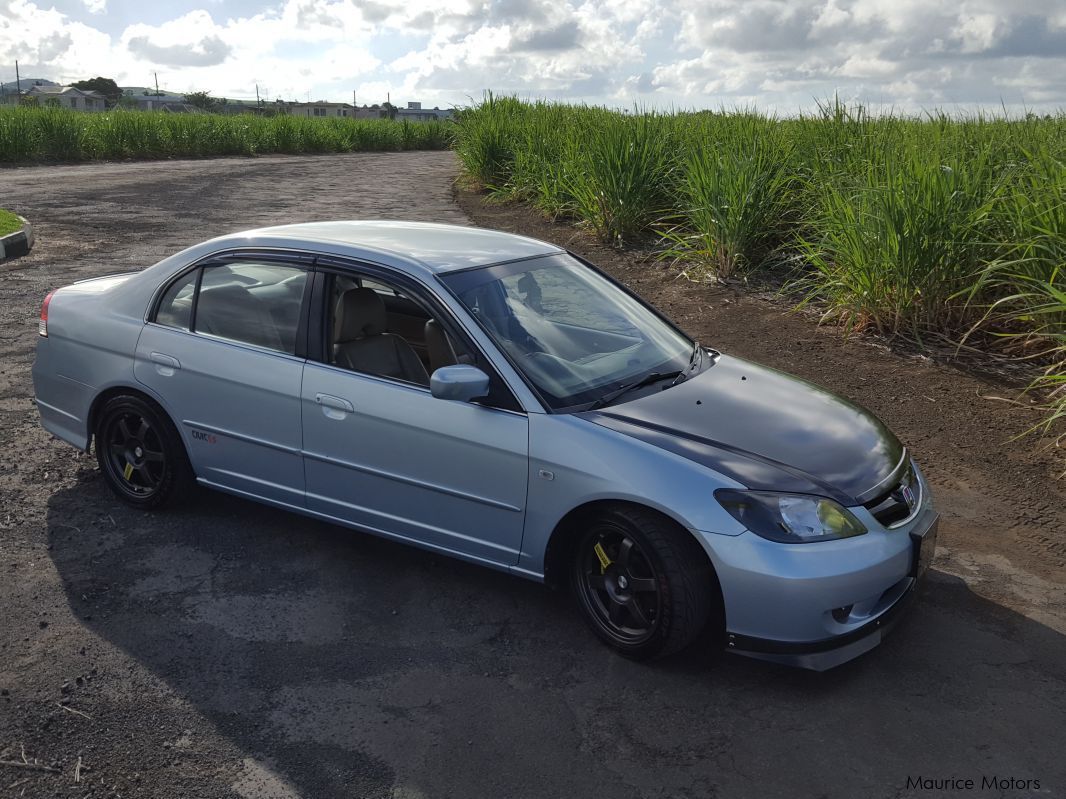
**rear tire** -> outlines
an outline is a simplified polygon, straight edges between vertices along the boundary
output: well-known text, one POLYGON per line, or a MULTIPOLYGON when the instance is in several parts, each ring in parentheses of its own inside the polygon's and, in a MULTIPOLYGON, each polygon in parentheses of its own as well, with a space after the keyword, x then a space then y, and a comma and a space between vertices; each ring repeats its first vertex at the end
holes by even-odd
POLYGON ((135 394, 113 396, 100 411, 94 435, 97 461, 108 485, 117 496, 131 506, 146 510, 164 507, 187 495, 194 483, 194 476, 180 435, 165 412, 154 403, 135 394))
POLYGON ((571 584, 581 611, 595 634, 625 657, 640 661, 679 652, 700 636, 712 618, 721 618, 720 599, 716 578, 705 553, 691 535, 663 516, 641 507, 620 506, 591 518, 578 535, 571 555, 571 584))

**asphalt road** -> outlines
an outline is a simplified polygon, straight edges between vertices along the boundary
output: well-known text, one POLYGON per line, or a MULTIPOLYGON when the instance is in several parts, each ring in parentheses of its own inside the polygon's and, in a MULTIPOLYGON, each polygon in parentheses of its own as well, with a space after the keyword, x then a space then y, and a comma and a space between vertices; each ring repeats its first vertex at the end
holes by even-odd
POLYGON ((50 439, 37 425, 30 376, 40 300, 48 289, 80 278, 137 268, 209 236, 263 224, 327 218, 402 218, 464 223, 450 189, 456 165, 448 152, 45 167, 0 171, 0 203, 32 219, 39 238, 33 255, 0 271, 0 760, 51 765, 58 773, 0 764, 0 796, 259 797, 273 799, 351 797, 764 797, 1066 796, 1066 624, 1059 606, 1038 608, 1041 596, 1063 587, 1033 578, 1033 612, 994 605, 957 578, 934 569, 915 609, 877 651, 833 672, 816 674, 697 651, 651 666, 628 663, 596 643, 561 592, 204 490, 185 508, 156 516, 129 510, 111 497, 90 458, 50 439), (908 779, 974 779, 958 792, 908 787, 908 779), (995 778, 1001 787, 982 790, 982 781, 995 778))

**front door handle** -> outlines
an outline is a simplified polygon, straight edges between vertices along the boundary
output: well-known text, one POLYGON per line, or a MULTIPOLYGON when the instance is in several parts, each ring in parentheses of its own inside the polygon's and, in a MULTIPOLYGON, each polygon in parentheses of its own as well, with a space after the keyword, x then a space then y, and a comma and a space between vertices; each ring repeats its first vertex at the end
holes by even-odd
POLYGON ((157 371, 160 375, 167 376, 173 375, 175 371, 180 369, 181 365, 178 359, 163 353, 155 352, 151 352, 149 356, 150 361, 154 363, 157 371))
POLYGON ((343 418, 346 414, 354 412, 354 407, 352 403, 347 400, 331 395, 320 393, 315 394, 315 402, 323 407, 323 412, 330 418, 338 419, 343 418))

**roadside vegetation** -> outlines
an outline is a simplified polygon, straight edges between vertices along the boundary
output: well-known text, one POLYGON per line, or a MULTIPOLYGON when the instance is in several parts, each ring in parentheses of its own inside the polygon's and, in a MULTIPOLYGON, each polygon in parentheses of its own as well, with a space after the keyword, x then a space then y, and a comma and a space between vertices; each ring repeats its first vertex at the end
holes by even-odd
POLYGON ((263 117, 247 114, 231 116, 114 110, 103 113, 87 113, 58 108, 0 107, 0 163, 19 164, 47 161, 67 162, 106 159, 142 159, 282 153, 295 154, 442 149, 450 147, 453 124, 439 121, 422 122, 281 116, 263 117))
POLYGON ((750 111, 682 113, 624 113, 598 108, 524 102, 488 94, 484 102, 459 114, 455 146, 468 179, 494 194, 532 204, 551 217, 585 226, 608 243, 652 248, 698 279, 762 278, 785 287, 801 304, 820 309, 825 321, 920 342, 946 341, 1031 359, 1046 370, 1033 386, 1049 389, 1049 423, 1066 417, 1066 116, 926 116, 871 115, 863 108, 828 102, 816 114, 779 120, 750 111))
POLYGON ((4 236, 16 232, 22 228, 23 224, 17 215, 4 209, 0 209, 0 236, 4 236))

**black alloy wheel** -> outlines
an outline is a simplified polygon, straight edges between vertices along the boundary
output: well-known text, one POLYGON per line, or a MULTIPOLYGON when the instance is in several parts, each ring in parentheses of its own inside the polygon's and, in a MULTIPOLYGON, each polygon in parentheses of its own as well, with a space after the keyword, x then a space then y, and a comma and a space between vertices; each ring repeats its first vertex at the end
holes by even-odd
POLYGON ((154 430, 146 419, 135 412, 130 411, 116 415, 111 419, 104 442, 107 449, 109 471, 120 478, 123 489, 138 497, 147 496, 157 491, 162 483, 165 470, 163 448, 158 432, 154 430))
POLYGON ((110 400, 101 411, 95 435, 95 446, 98 463, 110 487, 124 501, 139 508, 153 508, 168 503, 191 483, 191 473, 183 444, 168 417, 154 404, 134 395, 123 395, 110 400))
POLYGON ((653 636, 661 615, 661 603, 659 578, 646 555, 632 536, 614 526, 599 526, 582 547, 579 587, 582 593, 581 598, 606 636, 619 645, 638 645, 647 641, 653 636))
POLYGON ((707 556, 691 534, 661 514, 639 506, 619 504, 595 515, 576 537, 571 562, 571 585, 585 618, 598 637, 626 657, 639 660, 668 655, 689 646, 714 620, 716 628, 722 621, 720 588, 707 556))

